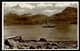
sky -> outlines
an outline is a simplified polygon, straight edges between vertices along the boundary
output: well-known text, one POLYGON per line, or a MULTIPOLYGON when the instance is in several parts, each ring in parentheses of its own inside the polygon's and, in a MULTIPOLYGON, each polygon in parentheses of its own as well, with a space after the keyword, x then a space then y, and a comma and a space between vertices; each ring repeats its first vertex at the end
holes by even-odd
POLYGON ((3 2, 2 4, 4 5, 2 5, 4 12, 4 14, 11 13, 9 12, 14 13, 15 13, 19 15, 26 14, 30 13, 34 15, 37 14, 42 14, 50 16, 54 14, 62 12, 66 7, 73 7, 78 8, 78 2, 3 2))

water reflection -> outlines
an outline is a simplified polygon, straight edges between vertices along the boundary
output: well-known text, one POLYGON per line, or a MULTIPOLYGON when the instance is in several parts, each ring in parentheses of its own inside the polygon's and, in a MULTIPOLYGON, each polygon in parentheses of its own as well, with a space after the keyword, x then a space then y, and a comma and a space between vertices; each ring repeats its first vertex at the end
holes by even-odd
POLYGON ((63 41, 70 40, 76 40, 77 38, 77 25, 73 26, 75 25, 70 25, 66 24, 68 25, 63 24, 65 25, 60 25, 56 26, 56 28, 51 30, 49 34, 50 34, 48 38, 50 38, 56 40, 65 40, 63 41), (53 36, 52 37, 52 35, 53 35, 53 36))
POLYGON ((61 25, 57 26, 55 30, 58 32, 64 33, 68 33, 70 30, 70 25, 61 25))

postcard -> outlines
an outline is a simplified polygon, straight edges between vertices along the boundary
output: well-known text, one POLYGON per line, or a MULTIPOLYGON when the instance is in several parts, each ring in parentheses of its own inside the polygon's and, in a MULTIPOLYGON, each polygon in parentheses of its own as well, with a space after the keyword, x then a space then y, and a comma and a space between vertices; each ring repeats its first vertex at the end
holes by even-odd
POLYGON ((78 50, 79 48, 79 2, 75 1, 76 2, 71 1, 63 2, 58 1, 56 2, 2 2, 2 50, 78 50))

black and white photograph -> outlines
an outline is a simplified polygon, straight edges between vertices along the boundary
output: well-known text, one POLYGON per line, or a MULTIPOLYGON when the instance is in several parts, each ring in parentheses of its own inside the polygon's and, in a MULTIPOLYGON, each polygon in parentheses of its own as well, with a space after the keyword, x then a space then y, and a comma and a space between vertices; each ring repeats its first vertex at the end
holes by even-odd
POLYGON ((2 50, 34 50, 32 49, 37 50, 78 50, 79 48, 79 30, 77 29, 79 29, 78 25, 79 27, 79 2, 75 1, 58 2, 60 1, 54 2, 54 1, 52 2, 2 2, 2 50))

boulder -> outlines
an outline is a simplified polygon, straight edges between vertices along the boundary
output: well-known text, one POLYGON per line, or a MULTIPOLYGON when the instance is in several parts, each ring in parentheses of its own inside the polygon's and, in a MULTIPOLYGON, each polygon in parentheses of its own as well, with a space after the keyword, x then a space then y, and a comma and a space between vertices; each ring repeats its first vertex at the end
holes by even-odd
POLYGON ((48 41, 44 38, 40 38, 39 42, 40 41, 41 42, 45 42, 48 41))
POLYGON ((7 39, 4 41, 4 44, 10 47, 10 48, 13 47, 7 39))

